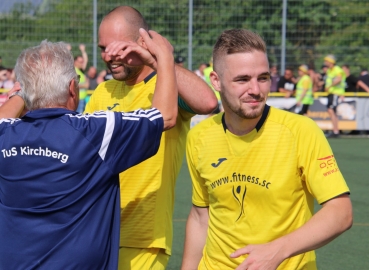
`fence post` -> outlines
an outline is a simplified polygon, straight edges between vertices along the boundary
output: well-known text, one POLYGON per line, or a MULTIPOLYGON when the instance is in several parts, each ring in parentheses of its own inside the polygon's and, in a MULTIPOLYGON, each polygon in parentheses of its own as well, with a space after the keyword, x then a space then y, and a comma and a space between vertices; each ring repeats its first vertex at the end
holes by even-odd
POLYGON ((189 0, 189 11, 188 28, 188 69, 191 70, 192 70, 192 39, 193 35, 192 31, 193 27, 193 0, 189 0))

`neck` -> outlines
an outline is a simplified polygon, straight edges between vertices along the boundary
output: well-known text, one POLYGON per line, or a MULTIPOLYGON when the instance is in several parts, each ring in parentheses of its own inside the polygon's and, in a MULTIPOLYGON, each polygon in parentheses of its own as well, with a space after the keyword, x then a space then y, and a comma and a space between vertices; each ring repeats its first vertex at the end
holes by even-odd
POLYGON ((240 136, 245 135, 249 133, 255 128, 261 117, 261 115, 254 119, 247 119, 243 118, 232 112, 227 112, 226 108, 224 108, 225 112, 225 119, 224 119, 228 130, 232 133, 238 136, 240 136))

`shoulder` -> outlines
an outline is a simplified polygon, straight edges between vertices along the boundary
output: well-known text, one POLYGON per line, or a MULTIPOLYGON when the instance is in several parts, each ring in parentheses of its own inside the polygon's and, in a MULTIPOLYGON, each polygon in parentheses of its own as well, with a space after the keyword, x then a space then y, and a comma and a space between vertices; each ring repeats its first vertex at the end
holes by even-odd
POLYGON ((214 127, 216 129, 223 129, 222 124, 222 119, 223 113, 219 113, 204 120, 200 122, 192 128, 189 132, 188 136, 189 140, 193 140, 205 138, 212 135, 214 131, 214 127))
POLYGON ((94 94, 97 93, 107 92, 111 92, 117 87, 122 85, 123 83, 123 82, 112 79, 112 80, 105 81, 99 84, 94 92, 94 94))
POLYGON ((321 130, 313 120, 308 117, 300 115, 290 112, 271 107, 270 112, 268 116, 267 123, 275 125, 279 125, 281 128, 289 130, 292 136, 301 136, 299 135, 306 136, 315 132, 323 133, 321 130))

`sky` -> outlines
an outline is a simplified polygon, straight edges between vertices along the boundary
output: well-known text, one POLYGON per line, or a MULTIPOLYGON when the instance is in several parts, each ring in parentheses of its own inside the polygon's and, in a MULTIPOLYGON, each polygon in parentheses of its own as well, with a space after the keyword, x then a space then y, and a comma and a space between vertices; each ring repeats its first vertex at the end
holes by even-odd
POLYGON ((30 2, 34 5, 39 5, 41 4, 43 0, 0 0, 0 13, 5 13, 9 12, 15 3, 25 3, 30 2))

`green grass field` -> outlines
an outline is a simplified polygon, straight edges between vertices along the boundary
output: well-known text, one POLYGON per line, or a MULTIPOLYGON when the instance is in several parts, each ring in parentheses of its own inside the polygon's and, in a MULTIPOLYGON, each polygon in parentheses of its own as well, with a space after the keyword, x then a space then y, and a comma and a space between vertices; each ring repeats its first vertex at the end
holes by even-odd
MULTIPOLYGON (((323 270, 362 270, 369 269, 369 162, 369 138, 341 138, 339 139, 330 139, 330 143, 339 166, 346 180, 351 192, 351 198, 354 210, 354 223, 351 229, 327 245, 317 251, 317 261, 318 269, 323 270)), ((177 180, 174 216, 174 230, 173 253, 168 265, 168 270, 176 270, 180 269, 184 240, 186 219, 191 207, 191 182, 187 168, 186 160, 184 160, 180 174, 177 180)), ((320 206, 316 204, 316 211, 320 206)))

